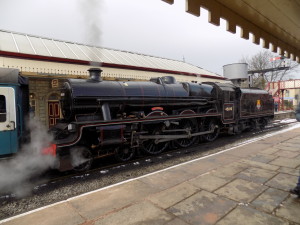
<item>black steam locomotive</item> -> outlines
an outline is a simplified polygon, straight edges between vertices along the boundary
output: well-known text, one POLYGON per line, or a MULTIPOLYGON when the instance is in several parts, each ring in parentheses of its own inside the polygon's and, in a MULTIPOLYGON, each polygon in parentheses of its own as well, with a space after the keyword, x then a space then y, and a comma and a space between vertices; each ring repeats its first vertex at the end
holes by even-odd
POLYGON ((220 132, 235 134, 247 129, 261 129, 265 127, 269 120, 273 119, 274 113, 273 97, 263 90, 257 89, 243 89, 228 83, 214 83, 210 82, 200 83, 176 82, 174 77, 169 76, 154 78, 147 82, 123 81, 101 81, 101 69, 89 69, 90 75, 89 80, 70 79, 65 83, 61 93, 61 106, 64 119, 51 129, 55 137, 55 142, 49 151, 56 154, 60 159, 61 170, 71 169, 82 170, 89 168, 94 158, 114 155, 119 161, 126 161, 131 159, 137 150, 153 155, 160 153, 169 147, 187 147, 192 145, 200 139, 208 141, 216 140, 220 132))

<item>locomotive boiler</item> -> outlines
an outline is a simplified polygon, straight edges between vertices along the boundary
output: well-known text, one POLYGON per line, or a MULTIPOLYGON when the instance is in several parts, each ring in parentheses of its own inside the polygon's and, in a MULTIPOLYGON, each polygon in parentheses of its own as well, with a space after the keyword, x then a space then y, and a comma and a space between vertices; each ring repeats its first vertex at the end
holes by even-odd
POLYGON ((113 155, 120 161, 130 160, 138 152, 143 152, 154 155, 160 153, 168 148, 183 147, 188 147, 200 140, 211 141, 217 138, 220 132, 235 134, 247 129, 262 129, 274 115, 273 99, 266 91, 258 89, 242 89, 230 83, 216 83, 210 82, 198 83, 178 82, 171 76, 153 78, 149 81, 140 82, 132 81, 105 81, 101 79, 101 71, 98 67, 89 70, 90 78, 86 80, 78 79, 70 79, 65 83, 61 92, 61 106, 64 119, 51 129, 56 138, 52 149, 61 160, 61 170, 69 169, 84 170, 90 167, 94 158, 113 155))

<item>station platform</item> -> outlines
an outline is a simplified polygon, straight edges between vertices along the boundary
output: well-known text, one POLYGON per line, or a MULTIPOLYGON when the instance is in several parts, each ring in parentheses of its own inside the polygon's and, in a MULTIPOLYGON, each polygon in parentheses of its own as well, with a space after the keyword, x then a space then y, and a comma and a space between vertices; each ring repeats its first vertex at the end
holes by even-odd
POLYGON ((237 224, 264 225, 268 224, 277 225, 300 224, 300 199, 288 192, 290 188, 293 188, 296 184, 300 169, 300 125, 287 131, 280 131, 272 135, 266 135, 234 148, 228 149, 218 153, 188 162, 160 171, 85 194, 39 209, 21 215, 1 221, 0 224, 10 225, 23 224, 56 225, 60 224, 67 225, 81 224, 90 225, 125 225, 129 224, 174 225, 204 224, 232 225, 237 224))
POLYGON ((274 120, 280 120, 290 118, 290 119, 294 119, 295 117, 295 111, 291 110, 287 110, 285 111, 279 111, 274 113, 274 120))

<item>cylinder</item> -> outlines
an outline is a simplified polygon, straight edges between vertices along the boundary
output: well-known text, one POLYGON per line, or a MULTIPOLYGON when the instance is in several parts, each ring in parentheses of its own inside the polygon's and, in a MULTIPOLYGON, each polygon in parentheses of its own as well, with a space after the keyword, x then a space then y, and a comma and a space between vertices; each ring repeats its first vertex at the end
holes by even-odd
POLYGON ((224 65, 223 68, 223 73, 224 77, 229 79, 232 80, 247 80, 248 78, 248 64, 246 63, 235 63, 233 64, 224 65))

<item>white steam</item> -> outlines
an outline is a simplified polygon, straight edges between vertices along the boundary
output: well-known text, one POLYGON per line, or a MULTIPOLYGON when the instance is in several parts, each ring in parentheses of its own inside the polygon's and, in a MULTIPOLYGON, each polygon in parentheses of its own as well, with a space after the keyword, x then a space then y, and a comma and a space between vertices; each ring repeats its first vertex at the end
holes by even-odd
POLYGON ((83 156, 83 154, 84 148, 82 147, 76 147, 72 149, 71 154, 71 158, 72 166, 75 167, 79 166, 88 161, 88 159, 83 156))
POLYGON ((24 145, 19 153, 13 158, 7 161, 0 161, 0 194, 9 193, 15 194, 16 196, 21 197, 27 194, 29 194, 32 189, 34 184, 31 183, 30 180, 31 179, 46 171, 46 170, 55 166, 56 160, 53 156, 49 155, 45 155, 41 154, 42 149, 49 146, 49 143, 53 140, 51 136, 47 133, 47 129, 38 122, 31 120, 28 124, 30 131, 30 142, 24 145))
POLYGON ((78 6, 84 21, 85 26, 85 30, 84 30, 88 43, 92 45, 96 45, 99 46, 101 42, 101 28, 100 30, 101 21, 100 17, 101 13, 101 0, 79 0, 79 2, 78 6))

